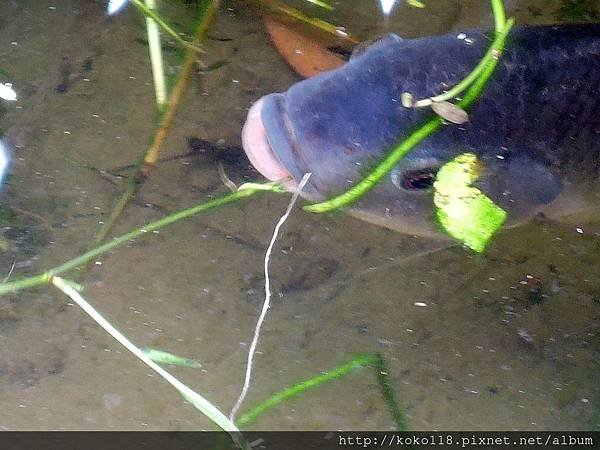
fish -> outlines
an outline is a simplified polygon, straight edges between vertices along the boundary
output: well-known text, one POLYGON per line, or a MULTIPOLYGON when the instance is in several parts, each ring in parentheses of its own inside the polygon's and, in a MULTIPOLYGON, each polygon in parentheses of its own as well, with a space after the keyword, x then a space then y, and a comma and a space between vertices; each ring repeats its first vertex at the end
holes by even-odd
MULTIPOLYGON (((434 183, 438 169, 462 153, 473 152, 480 162, 481 172, 474 185, 509 214, 504 226, 511 227, 526 223, 541 215, 553 220, 579 220, 597 212, 600 204, 600 24, 517 26, 510 33, 496 69, 481 95, 468 110, 468 121, 457 124, 445 122, 441 129, 415 146, 388 175, 348 210, 349 214, 372 223, 417 236, 443 237, 444 233, 436 218, 433 196, 434 183)), ((406 40, 394 34, 386 35, 366 48, 354 53, 344 66, 295 83, 286 92, 266 95, 252 105, 242 130, 242 143, 247 156, 256 169, 269 180, 282 180, 287 190, 294 191, 305 173, 312 173, 301 194, 307 201, 318 202, 342 193, 367 175, 386 154, 435 113, 429 108, 416 108, 402 105, 403 94, 422 99, 440 94, 460 82, 481 60, 493 39, 493 31, 474 30, 406 40)))

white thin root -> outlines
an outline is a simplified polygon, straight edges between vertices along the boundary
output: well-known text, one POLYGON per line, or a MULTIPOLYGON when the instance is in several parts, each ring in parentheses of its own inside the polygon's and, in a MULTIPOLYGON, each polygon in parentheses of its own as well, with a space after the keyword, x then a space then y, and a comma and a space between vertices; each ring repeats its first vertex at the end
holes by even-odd
POLYGON ((246 371, 244 383, 241 393, 230 413, 229 418, 230 422, 235 422, 235 418, 239 409, 247 394, 251 382, 252 368, 253 361, 257 346, 261 328, 266 316, 267 312, 270 307, 270 300, 271 296, 270 285, 269 271, 268 267, 271 253, 278 235, 280 228, 289 216, 301 192, 311 175, 311 172, 304 175, 292 197, 285 212, 276 225, 269 245, 266 251, 264 261, 265 287, 265 297, 262 309, 255 328, 253 337, 248 354, 246 371))

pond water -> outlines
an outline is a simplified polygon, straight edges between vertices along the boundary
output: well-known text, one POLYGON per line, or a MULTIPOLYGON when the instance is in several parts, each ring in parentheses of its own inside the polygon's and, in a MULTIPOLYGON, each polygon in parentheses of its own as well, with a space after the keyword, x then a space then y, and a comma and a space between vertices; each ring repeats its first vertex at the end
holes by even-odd
MULTIPOLYGON (((375 227, 341 214, 313 215, 296 208, 282 231, 271 260, 273 303, 262 331, 251 388, 242 411, 287 386, 333 368, 362 352, 380 352, 389 363, 389 376, 411 429, 598 430, 600 393, 600 221, 575 226, 541 222, 500 233, 483 256, 456 247, 435 251, 439 243, 375 227)), ((106 171, 137 162, 149 144, 157 122, 142 16, 132 7, 112 18, 103 16, 104 1, 0 1, 0 74, 9 77, 20 97, 16 103, 1 103, 0 126, 14 151, 10 177, 2 192, 3 234, 10 248, 0 255, 0 273, 14 278, 41 272, 82 253, 90 245, 127 183, 106 171)), ((94 261, 88 271, 68 274, 85 286, 84 296, 137 345, 166 350, 201 361, 202 369, 170 368, 173 373, 228 413, 242 386, 248 348, 264 296, 263 257, 274 227, 290 196, 262 195, 183 221, 110 252, 94 261)), ((0 298, 0 429, 195 430, 215 427, 181 398, 178 393, 125 351, 62 294, 49 285, 0 298)), ((237 147, 248 107, 263 94, 284 90, 298 79, 274 49, 255 11, 240 1, 225 2, 204 46, 206 52, 200 58, 203 70, 193 76, 161 156, 186 154, 190 137, 237 147)), ((361 369, 285 403, 260 417, 250 428, 270 430, 394 429, 394 423, 379 392, 373 370, 361 369)), ((425 10, 400 4, 386 23, 374 1, 336 2, 336 11, 324 16, 366 40, 392 30, 407 38, 493 25, 487 1, 428 1, 425 10)), ((176 211, 227 193, 214 161, 200 154, 159 163, 112 231, 115 236, 176 211)), ((506 1, 518 24, 555 23, 565 1, 506 1)), ((179 30, 190 26, 190 11, 184 4, 164 1, 164 13, 179 30)), ((168 74, 177 72, 182 58, 173 43, 165 44, 168 74)), ((230 168, 229 175, 236 183, 260 175, 230 168)))

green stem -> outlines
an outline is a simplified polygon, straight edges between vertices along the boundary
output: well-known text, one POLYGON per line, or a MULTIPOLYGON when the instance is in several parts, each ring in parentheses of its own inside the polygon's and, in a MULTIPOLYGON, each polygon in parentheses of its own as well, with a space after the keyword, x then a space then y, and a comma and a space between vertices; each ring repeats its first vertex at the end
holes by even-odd
POLYGON ((495 30, 498 33, 502 31, 505 26, 507 21, 504 7, 503 0, 491 0, 491 5, 493 13, 494 18, 495 30))
POLYGON ((382 355, 377 354, 374 363, 374 368, 376 371, 377 380, 383 397, 396 424, 396 431, 409 431, 409 427, 408 427, 404 412, 400 408, 397 401, 395 392, 388 380, 389 372, 386 362, 382 355))
MULTIPOLYGON (((492 46, 476 66, 461 82, 445 93, 429 98, 417 101, 414 105, 414 107, 420 107, 432 105, 430 103, 445 101, 456 97, 465 90, 478 78, 485 68, 487 63, 494 55, 495 50, 492 46)), ((505 11, 502 0, 491 0, 491 5, 493 13, 496 33, 501 33, 506 25, 506 18, 505 11)))
MULTIPOLYGON (((156 21, 146 15, 146 23, 150 58, 154 84, 156 101, 160 112, 162 112, 167 101, 167 96, 163 61, 160 35, 156 21)), ((145 5, 149 10, 154 11, 156 8, 156 0, 145 0, 145 5)))
POLYGON ((296 396, 305 391, 342 376, 354 369, 360 367, 377 364, 377 355, 368 354, 362 355, 330 371, 318 375, 314 377, 291 386, 265 400, 251 410, 240 417, 237 422, 238 428, 243 428, 267 410, 276 406, 284 401, 296 396))
POLYGON ((176 378, 163 368, 149 358, 146 354, 119 331, 107 320, 84 298, 71 286, 69 281, 58 277, 53 277, 52 282, 55 286, 68 296, 79 306, 100 326, 112 337, 116 340, 134 355, 175 388, 180 394, 218 426, 229 433, 235 442, 239 443, 241 448, 246 450, 250 450, 250 447, 239 432, 239 429, 214 405, 209 401, 176 378))
POLYGON ((185 40, 160 17, 156 12, 149 8, 140 0, 131 0, 133 4, 141 10, 143 14, 152 19, 168 34, 179 43, 183 46, 190 49, 203 54, 203 50, 191 43, 185 40))
MULTIPOLYGON (((385 177, 412 148, 439 129, 443 123, 442 119, 436 116, 430 119, 412 133, 384 158, 384 159, 373 171, 347 191, 335 197, 320 203, 305 206, 304 210, 320 213, 330 211, 353 203, 363 196, 385 177)), ((458 104, 461 108, 466 109, 477 99, 493 72, 497 64, 497 55, 504 48, 505 40, 514 22, 510 18, 498 32, 490 48, 483 59, 484 63, 480 74, 467 91, 464 97, 458 104)))
POLYGON ((183 219, 188 218, 206 210, 221 206, 249 197, 265 191, 261 189, 245 189, 169 215, 159 220, 152 222, 141 228, 129 232, 64 263, 41 274, 31 277, 20 279, 5 283, 0 284, 0 295, 17 291, 26 288, 37 286, 49 282, 53 276, 58 275, 77 267, 109 251, 118 246, 151 232, 159 229, 183 219))
POLYGON ((294 397, 307 390, 318 386, 326 382, 331 381, 347 374, 354 369, 360 367, 370 366, 375 370, 378 383, 381 393, 396 424, 397 431, 407 431, 409 430, 404 413, 399 407, 394 390, 387 377, 389 373, 386 361, 381 354, 365 354, 355 358, 348 362, 332 370, 291 386, 265 400, 248 412, 240 417, 236 424, 240 429, 245 427, 259 416, 268 410, 293 397, 294 397))
POLYGON ((498 63, 500 53, 503 51, 506 38, 510 30, 514 24, 514 20, 511 18, 505 23, 505 27, 498 33, 491 50, 492 57, 491 58, 482 72, 480 77, 475 81, 471 87, 466 93, 462 100, 457 103, 463 110, 470 107, 479 96, 483 90, 489 79, 492 75, 498 63))
MULTIPOLYGON (((417 101, 413 107, 422 107, 429 106, 434 102, 446 101, 456 97, 474 83, 483 72, 490 61, 499 50, 492 45, 476 66, 463 80, 451 89, 444 93, 433 97, 417 101)), ((500 28, 498 32, 502 32, 502 28, 500 28)))

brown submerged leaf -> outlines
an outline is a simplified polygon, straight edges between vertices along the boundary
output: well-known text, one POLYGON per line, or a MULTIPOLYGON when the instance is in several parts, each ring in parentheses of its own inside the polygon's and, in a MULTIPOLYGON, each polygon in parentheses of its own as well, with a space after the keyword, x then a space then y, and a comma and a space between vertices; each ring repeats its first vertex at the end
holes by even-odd
POLYGON ((264 15, 263 20, 274 45, 289 65, 300 75, 306 78, 316 75, 322 72, 340 67, 345 63, 344 59, 326 48, 320 41, 294 29, 272 16, 264 15))

